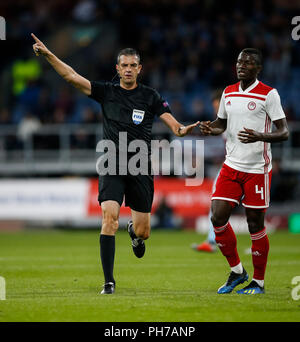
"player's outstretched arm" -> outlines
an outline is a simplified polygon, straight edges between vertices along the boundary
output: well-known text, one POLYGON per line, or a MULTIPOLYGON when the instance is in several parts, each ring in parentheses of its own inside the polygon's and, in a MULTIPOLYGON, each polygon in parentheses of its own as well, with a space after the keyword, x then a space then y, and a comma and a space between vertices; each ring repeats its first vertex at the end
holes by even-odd
POLYGON ((58 73, 61 76, 68 82, 70 83, 86 95, 91 95, 91 82, 74 71, 70 66, 63 62, 52 53, 32 32, 31 34, 32 38, 35 40, 35 44, 33 44, 33 50, 37 56, 41 55, 45 57, 46 59, 58 73))
POLYGON ((193 124, 185 126, 184 126, 177 121, 171 113, 163 113, 160 117, 160 118, 172 131, 176 136, 181 137, 182 137, 190 133, 193 129, 194 128, 200 124, 200 122, 198 121, 193 124))

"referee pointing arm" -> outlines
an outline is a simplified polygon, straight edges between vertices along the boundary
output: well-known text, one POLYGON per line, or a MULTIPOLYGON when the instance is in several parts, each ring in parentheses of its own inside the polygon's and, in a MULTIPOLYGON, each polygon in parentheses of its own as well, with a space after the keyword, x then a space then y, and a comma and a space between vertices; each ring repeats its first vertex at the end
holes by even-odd
MULTIPOLYGON (((194 127, 198 126, 199 122, 186 126, 179 123, 172 114, 168 104, 156 90, 136 81, 142 68, 139 55, 136 50, 129 48, 123 50, 118 54, 116 68, 120 80, 118 84, 108 82, 90 81, 80 75, 54 55, 35 35, 31 34, 35 42, 33 49, 37 56, 43 55, 56 71, 60 75, 83 93, 100 103, 102 107, 104 120, 103 127, 103 138, 114 142, 118 161, 119 133, 126 132, 128 137, 127 144, 135 140, 141 140, 147 143, 150 163, 151 132, 154 119, 157 115, 171 130, 177 137, 182 137, 191 132, 194 127)), ((134 254, 140 259, 145 253, 145 241, 150 235, 150 219, 154 188, 152 174, 143 174, 133 175, 129 174, 123 175, 117 173, 116 175, 105 175, 99 177, 99 194, 98 198, 102 211, 102 225, 100 237, 100 253, 105 282, 101 295, 114 293, 116 283, 113 274, 115 250, 115 235, 119 226, 119 214, 122 203, 125 197, 125 205, 130 207, 132 218, 129 222, 127 228, 130 236, 134 254)))

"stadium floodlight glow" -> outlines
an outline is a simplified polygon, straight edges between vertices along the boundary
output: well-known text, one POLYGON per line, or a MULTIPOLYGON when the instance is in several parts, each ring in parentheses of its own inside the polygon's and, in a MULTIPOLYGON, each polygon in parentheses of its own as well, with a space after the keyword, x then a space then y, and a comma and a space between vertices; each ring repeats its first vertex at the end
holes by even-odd
POLYGON ((0 16, 0 40, 6 40, 6 23, 5 18, 0 16))

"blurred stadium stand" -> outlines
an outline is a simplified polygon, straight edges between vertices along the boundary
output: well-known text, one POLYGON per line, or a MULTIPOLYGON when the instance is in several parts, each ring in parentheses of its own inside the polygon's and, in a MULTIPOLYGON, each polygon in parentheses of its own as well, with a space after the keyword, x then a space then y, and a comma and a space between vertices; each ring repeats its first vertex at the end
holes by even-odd
MULTIPOLYGON (((0 4, 0 13, 7 21, 7 41, 0 41, 5 50, 0 56, 0 177, 48 177, 69 175, 95 177, 96 144, 101 138, 101 108, 97 103, 84 96, 63 81, 42 58, 36 58, 33 53, 30 33, 34 32, 53 52, 89 80, 111 80, 115 74, 116 55, 121 48, 132 46, 141 52, 143 68, 141 82, 154 87, 165 96, 179 121, 188 123, 197 120, 213 120, 214 113, 211 101, 213 92, 235 82, 235 61, 240 50, 246 47, 256 47, 262 51, 264 58, 264 67, 260 80, 278 89, 289 124, 291 135, 288 141, 273 146, 274 167, 272 186, 272 201, 274 210, 289 210, 299 207, 300 189, 300 115, 299 97, 300 79, 300 43, 291 39, 291 18, 300 13, 300 1, 258 0, 243 2, 228 0, 225 7, 215 0, 162 0, 158 2, 149 0, 84 0, 14 1, 2 0, 0 4)), ((206 177, 212 178, 223 157, 221 140, 206 139, 206 177)), ((172 138, 168 130, 160 122, 156 122, 153 129, 154 138, 172 138)))

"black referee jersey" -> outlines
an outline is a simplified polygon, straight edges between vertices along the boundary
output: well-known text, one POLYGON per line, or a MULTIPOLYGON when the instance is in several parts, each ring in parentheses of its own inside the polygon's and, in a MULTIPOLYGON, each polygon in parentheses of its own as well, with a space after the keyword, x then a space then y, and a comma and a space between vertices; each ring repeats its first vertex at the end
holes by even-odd
POLYGON ((127 148, 132 140, 142 140, 146 142, 148 150, 149 157, 151 153, 151 135, 152 127, 155 116, 159 116, 166 112, 171 113, 169 105, 156 90, 152 88, 139 83, 137 87, 132 90, 127 90, 123 88, 118 84, 110 82, 91 81, 91 94, 89 97, 100 103, 102 107, 103 117, 103 139, 113 141, 115 144, 117 155, 119 151, 119 132, 127 132, 127 148))

